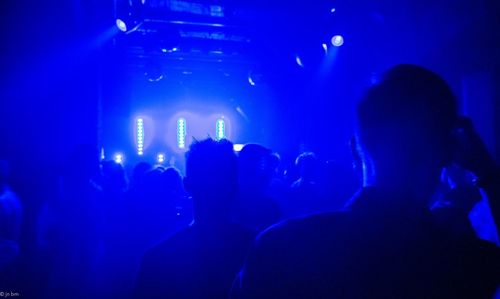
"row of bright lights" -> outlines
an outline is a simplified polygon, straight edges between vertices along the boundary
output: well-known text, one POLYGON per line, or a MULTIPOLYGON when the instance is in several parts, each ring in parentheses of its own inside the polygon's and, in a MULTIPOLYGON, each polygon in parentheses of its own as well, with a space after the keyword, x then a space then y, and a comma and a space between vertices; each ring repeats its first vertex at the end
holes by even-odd
POLYGON ((178 146, 180 149, 184 149, 186 146, 187 125, 187 123, 185 119, 183 118, 179 118, 177 124, 177 138, 178 146))
POLYGON ((143 155, 144 151, 144 122, 142 118, 138 118, 137 121, 137 152, 139 156, 143 155))
POLYGON ((218 119, 216 123, 216 139, 219 140, 223 139, 226 137, 225 134, 225 124, 224 120, 220 119, 218 119))
MULTIPOLYGON (((145 135, 144 122, 143 118, 137 118, 136 123, 136 132, 137 154, 141 157, 144 153, 144 145, 145 135)), ((177 142, 178 148, 182 149, 186 149, 187 124, 187 120, 183 118, 179 118, 177 122, 177 142)), ((225 121, 222 119, 218 119, 216 123, 216 139, 219 140, 226 138, 225 125, 225 121)), ((119 161, 122 158, 118 157, 119 161)))
MULTIPOLYGON (((114 155, 113 159, 116 163, 121 164, 123 164, 125 159, 123 154, 119 153, 118 153, 114 155)), ((158 164, 162 164, 165 163, 166 159, 166 158, 165 154, 161 153, 158 153, 156 157, 156 161, 158 164)), ((233 146, 233 150, 236 152, 240 152, 244 146, 244 144, 234 144, 233 146)))
MULTIPOLYGON (((334 35, 331 39, 331 44, 335 47, 339 47, 343 45, 344 43, 344 39, 342 35, 334 35)), ((121 19, 117 19, 116 21, 116 25, 120 31, 125 32, 127 31, 127 26, 125 22, 121 19)), ((326 52, 326 44, 323 44, 323 49, 324 47, 326 52)), ((179 49, 175 48, 171 50, 173 51, 177 51, 179 49)), ((166 51, 167 50, 163 51, 166 52, 166 51)))

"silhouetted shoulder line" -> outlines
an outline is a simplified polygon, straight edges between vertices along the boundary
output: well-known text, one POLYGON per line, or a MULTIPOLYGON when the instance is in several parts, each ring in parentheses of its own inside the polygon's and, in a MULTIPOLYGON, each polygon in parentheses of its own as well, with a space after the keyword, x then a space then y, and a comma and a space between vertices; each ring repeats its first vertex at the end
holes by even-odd
POLYGON ((349 214, 349 210, 340 210, 340 211, 325 213, 314 214, 298 218, 286 220, 271 226, 263 231, 257 236, 256 241, 257 245, 263 242, 273 242, 273 240, 294 239, 312 233, 316 233, 323 228, 341 227, 344 226, 346 220, 349 214))

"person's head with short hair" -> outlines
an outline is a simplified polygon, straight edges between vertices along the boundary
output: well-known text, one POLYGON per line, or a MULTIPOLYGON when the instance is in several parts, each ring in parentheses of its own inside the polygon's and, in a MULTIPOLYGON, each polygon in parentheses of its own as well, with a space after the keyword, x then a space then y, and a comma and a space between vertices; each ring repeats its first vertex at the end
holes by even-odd
POLYGON ((274 171, 272 163, 272 151, 269 149, 259 144, 246 144, 240 152, 238 157, 239 169, 239 180, 241 191, 247 194, 250 192, 253 194, 259 193, 260 194, 265 193, 274 175, 274 171))
POLYGON ((162 174, 163 182, 167 191, 167 192, 178 193, 182 193, 184 190, 183 183, 183 179, 181 174, 177 168, 173 167, 169 167, 164 170, 162 174))
POLYGON ((146 162, 140 162, 133 168, 132 175, 132 179, 131 183, 135 189, 143 184, 143 183, 146 173, 152 169, 152 165, 146 162))
POLYGON ((101 168, 103 179, 104 186, 103 187, 104 191, 109 192, 122 192, 126 190, 128 185, 127 176, 123 165, 113 160, 105 160, 101 162, 101 168))
POLYGON ((230 219, 230 214, 237 192, 238 181, 237 158, 233 149, 233 145, 230 141, 223 139, 219 141, 210 138, 200 141, 194 141, 186 155, 186 175, 184 179, 185 190, 193 197, 193 205, 195 217, 195 222, 224 222, 230 219))
POLYGON ((458 118, 457 111, 457 102, 449 86, 440 76, 422 67, 411 65, 398 65, 387 71, 380 82, 369 89, 358 105, 357 112, 358 124, 356 140, 364 172, 364 185, 374 185, 400 192, 409 192, 414 197, 424 200, 430 197, 439 181, 439 175, 442 168, 451 161, 453 144, 452 132, 458 118))

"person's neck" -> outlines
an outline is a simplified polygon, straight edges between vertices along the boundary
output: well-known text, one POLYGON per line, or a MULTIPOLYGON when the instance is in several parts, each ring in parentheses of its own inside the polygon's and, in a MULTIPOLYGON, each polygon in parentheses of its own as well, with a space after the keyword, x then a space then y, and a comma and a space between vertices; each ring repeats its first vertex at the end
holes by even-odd
MULTIPOLYGON (((194 208, 193 206, 194 212, 194 224, 202 226, 213 227, 218 227, 227 225, 231 222, 231 218, 226 211, 228 207, 222 207, 218 210, 213 210, 212 208, 208 209, 201 207, 196 202, 213 202, 213 196, 208 198, 198 199, 193 198, 194 204, 194 208)), ((228 203, 232 200, 223 200, 220 202, 224 202, 228 203)), ((216 199, 220 201, 220 198, 216 199)))

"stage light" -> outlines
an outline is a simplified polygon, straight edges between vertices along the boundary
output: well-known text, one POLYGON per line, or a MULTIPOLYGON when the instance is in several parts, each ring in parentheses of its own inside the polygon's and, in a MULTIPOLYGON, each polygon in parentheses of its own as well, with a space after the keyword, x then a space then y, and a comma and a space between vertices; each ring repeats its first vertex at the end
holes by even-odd
POLYGON ((144 20, 139 19, 138 17, 130 13, 120 13, 116 19, 115 22, 116 27, 122 32, 126 34, 127 34, 131 33, 135 31, 143 24, 144 20))
POLYGON ((337 12, 336 11, 336 8, 331 8, 330 12, 333 13, 337 12))
POLYGON ((142 156, 144 152, 144 121, 142 118, 138 118, 136 121, 137 139, 137 152, 139 156, 142 156))
POLYGON ((322 46, 325 52, 326 54, 328 50, 328 47, 326 43, 323 43, 322 46))
POLYGON ((261 85, 262 84, 264 79, 264 75, 260 69, 258 68, 254 68, 248 72, 248 81, 251 86, 261 85))
POLYGON ((114 161, 119 164, 122 164, 124 159, 123 155, 121 154, 115 154, 114 157, 114 161))
POLYGON ((105 154, 104 149, 102 146, 100 153, 100 158, 101 160, 105 160, 105 154))
POLYGON ((179 51, 179 48, 175 47, 171 48, 173 49, 163 48, 160 50, 164 53, 170 53, 179 51))
POLYGON ((185 149, 186 145, 187 125, 187 123, 185 119, 183 118, 179 118, 177 122, 177 137, 178 147, 181 149, 185 149))
POLYGON ((301 59, 297 54, 295 57, 296 62, 300 67, 304 67, 304 66, 301 59))
POLYGON ((218 119, 216 123, 216 139, 219 140, 224 139, 225 137, 225 123, 223 119, 218 119))
POLYGON ((255 82, 253 81, 252 77, 248 76, 248 81, 250 85, 255 86, 255 82))
POLYGON ((125 32, 127 31, 127 27, 126 22, 119 18, 117 19, 116 20, 116 25, 120 31, 125 32))
POLYGON ((157 155, 157 161, 160 165, 161 164, 165 162, 165 155, 160 153, 160 154, 157 155))
POLYGON ((343 36, 339 35, 336 35, 332 37, 331 42, 333 46, 338 47, 342 46, 344 44, 344 40, 343 36))
POLYGON ((233 144, 233 149, 235 152, 239 152, 243 149, 244 145, 245 144, 233 144))

